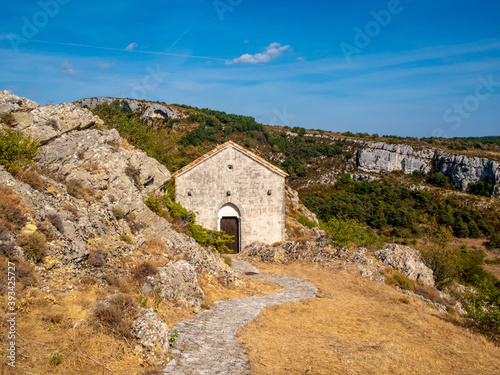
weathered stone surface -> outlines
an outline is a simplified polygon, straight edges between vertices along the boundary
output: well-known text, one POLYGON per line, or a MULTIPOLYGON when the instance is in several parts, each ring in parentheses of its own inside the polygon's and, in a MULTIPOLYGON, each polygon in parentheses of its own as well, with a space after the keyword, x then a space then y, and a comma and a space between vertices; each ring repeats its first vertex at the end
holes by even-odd
POLYGON ((37 161, 51 172, 66 180, 76 179, 85 185, 103 192, 107 201, 116 200, 116 204, 127 212, 137 209, 141 202, 144 195, 158 191, 170 178, 170 174, 166 167, 149 157, 145 153, 130 146, 120 137, 117 131, 113 130, 87 130, 63 135, 41 149, 37 157, 37 161))
POLYGON ((28 221, 31 225, 44 222, 49 214, 55 214, 60 217, 64 228, 63 234, 50 225, 49 226, 52 239, 49 243, 48 254, 59 259, 59 264, 42 263, 40 267, 50 268, 59 267, 61 263, 80 262, 86 258, 89 252, 88 244, 98 237, 111 248, 125 250, 130 247, 118 238, 124 231, 106 206, 95 204, 89 204, 83 200, 77 199, 67 194, 65 186, 45 177, 45 188, 41 192, 36 190, 12 177, 4 168, 0 166, 0 184, 12 187, 14 191, 31 210, 28 221))
POLYGON ((6 90, 2 90, 0 93, 0 115, 6 114, 12 112, 29 111, 34 109, 40 106, 39 104, 26 98, 17 96, 6 90))
POLYGON ((14 123, 11 127, 15 130, 30 136, 38 141, 43 145, 60 136, 65 133, 75 130, 80 130, 88 128, 96 124, 103 124, 102 120, 87 110, 73 104, 64 103, 56 105, 40 106, 36 103, 24 98, 18 97, 5 90, 0 92, 0 113, 8 112, 12 112, 14 123))
POLYGON ((155 312, 151 309, 141 309, 142 314, 134 322, 132 326, 133 332, 137 340, 137 344, 135 348, 135 353, 140 355, 152 364, 159 364, 164 362, 165 358, 165 354, 169 351, 168 332, 168 327, 155 312))
POLYGON ((238 375, 251 373, 251 368, 247 357, 242 348, 238 346, 234 339, 238 329, 255 319, 263 308, 286 303, 296 302, 315 297, 318 289, 311 283, 291 276, 283 275, 263 274, 247 262, 236 260, 235 267, 241 274, 255 273, 250 277, 261 278, 278 283, 284 290, 280 292, 268 295, 228 300, 219 302, 212 308, 203 312, 191 320, 182 322, 173 328, 172 332, 178 332, 178 338, 175 346, 172 351, 174 358, 164 370, 164 374, 201 375, 224 374, 238 375))
POLYGON ((294 190, 288 185, 286 185, 285 190, 286 198, 285 200, 287 213, 294 211, 299 214, 303 215, 312 221, 318 224, 318 220, 315 214, 306 208, 303 203, 299 200, 298 192, 294 190))
POLYGON ((434 286, 433 272, 421 261, 419 252, 406 246, 403 246, 395 244, 388 244, 383 248, 374 253, 374 257, 384 263, 389 265, 400 272, 405 276, 412 280, 420 281, 426 285, 434 286))
POLYGON ((76 103, 81 106, 87 106, 91 108, 94 108, 99 105, 104 104, 108 104, 118 99, 121 103, 125 101, 128 103, 132 111, 141 113, 141 117, 146 120, 153 118, 182 118, 184 116, 174 109, 164 104, 147 102, 139 100, 129 99, 121 99, 109 97, 96 97, 92 98, 87 98, 79 100, 76 103))
POLYGON ((478 181, 480 179, 495 183, 496 187, 495 195, 498 195, 498 189, 500 182, 500 163, 485 158, 469 157, 462 155, 451 155, 441 151, 440 150, 437 154, 434 165, 437 170, 451 178, 453 184, 462 188, 467 188, 470 183, 478 181))
POLYGON ((421 150, 416 150, 412 147, 408 145, 401 145, 389 144, 382 142, 374 142, 358 152, 358 167, 364 171, 373 172, 380 172, 385 171, 389 172, 396 171, 402 171, 407 174, 411 174, 415 171, 419 171, 427 173, 431 170, 432 159, 434 155, 433 151, 429 149, 421 150))
POLYGON ((198 272, 205 272, 222 277, 228 282, 232 282, 232 273, 226 264, 211 249, 200 246, 190 237, 175 231, 167 221, 153 213, 144 203, 143 199, 150 193, 156 193, 170 179, 170 173, 165 167, 141 151, 134 148, 121 139, 116 130, 86 130, 64 135, 42 147, 37 158, 38 163, 55 176, 66 181, 75 180, 93 189, 101 195, 102 208, 109 212, 114 208, 119 208, 126 214, 133 212, 142 227, 132 234, 125 221, 120 222, 127 234, 133 238, 135 246, 140 246, 147 240, 161 240, 177 255, 182 255, 189 263, 193 264, 198 272))
POLYGON ((148 283, 152 289, 156 290, 160 289, 162 298, 174 301, 187 307, 198 307, 205 302, 205 296, 202 290, 199 286, 197 276, 194 267, 184 260, 173 263, 169 263, 166 267, 160 267, 157 275, 148 277, 148 283))
POLYGON ((196 222, 211 230, 220 230, 219 219, 224 216, 239 217, 240 249, 244 248, 254 241, 259 241, 271 244, 284 240, 285 224, 285 173, 231 142, 227 142, 186 169, 182 169, 175 174, 176 188, 176 200, 188 209, 197 212, 196 222), (230 210, 231 214, 226 214, 226 209, 230 210))

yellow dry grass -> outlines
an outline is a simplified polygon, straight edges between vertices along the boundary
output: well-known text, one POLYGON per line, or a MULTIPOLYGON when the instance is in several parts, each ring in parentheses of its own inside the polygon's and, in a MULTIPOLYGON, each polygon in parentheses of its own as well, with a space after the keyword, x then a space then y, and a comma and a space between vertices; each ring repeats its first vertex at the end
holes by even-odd
POLYGON ((438 312, 420 300, 405 296, 393 287, 376 284, 362 278, 356 273, 347 271, 340 266, 333 269, 326 269, 310 263, 295 263, 286 265, 260 263, 256 265, 263 271, 300 277, 314 283, 319 289, 318 298, 302 302, 267 308, 250 324, 239 330, 236 340, 248 353, 254 374, 455 374, 500 374, 500 349, 479 335, 453 324, 454 318, 438 312))
MULTIPOLYGON (((60 290, 72 282, 60 280, 55 274, 51 283, 52 294, 36 288, 25 290, 21 290, 21 284, 17 283, 16 297, 18 312, 16 328, 16 368, 13 373, 4 360, 0 365, 0 374, 9 373, 37 375, 42 374, 143 374, 161 369, 164 365, 143 362, 142 358, 133 354, 135 342, 126 340, 123 336, 116 335, 103 327, 99 327, 92 317, 92 308, 108 296, 120 291, 120 287, 100 287, 83 283, 73 283, 75 290, 65 293, 60 290), (62 363, 56 364, 51 362, 52 352, 62 355, 62 363)), ((281 290, 276 284, 261 280, 256 280, 245 277, 237 278, 233 285, 225 286, 220 284, 210 276, 200 277, 200 284, 206 296, 206 307, 212 306, 216 300, 235 298, 271 293, 281 290)), ((158 314, 167 324, 170 329, 183 320, 193 318, 201 309, 187 308, 171 301, 161 301, 158 307, 158 314)), ((5 338, 9 329, 4 313, 0 320, 0 337, 5 338)), ((7 295, 1 295, 0 300, 3 313, 7 312, 7 295)), ((132 279, 128 280, 128 288, 137 292, 138 288, 132 279)), ((150 295, 146 303, 147 308, 153 307, 153 299, 150 295)), ((131 293, 134 298, 142 294, 131 293)))

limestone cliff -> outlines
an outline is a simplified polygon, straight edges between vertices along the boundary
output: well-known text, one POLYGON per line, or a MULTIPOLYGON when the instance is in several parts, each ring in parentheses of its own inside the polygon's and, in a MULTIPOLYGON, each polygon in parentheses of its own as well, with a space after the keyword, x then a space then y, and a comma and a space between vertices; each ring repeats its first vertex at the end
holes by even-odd
MULTIPOLYGON (((356 153, 356 165, 360 170, 377 174, 387 172, 402 172, 406 174, 411 174, 416 171, 427 173, 434 171, 439 172, 449 177, 454 185, 460 188, 465 189, 472 183, 482 180, 495 184, 493 196, 500 197, 500 163, 486 158, 473 157, 462 155, 451 154, 440 149, 434 148, 415 147, 407 144, 393 144, 382 142, 373 142, 350 139, 350 149, 356 153)), ((333 141, 343 140, 343 138, 312 134, 305 134, 309 137, 327 138, 333 141)), ((289 131, 288 135, 298 135, 289 131)))

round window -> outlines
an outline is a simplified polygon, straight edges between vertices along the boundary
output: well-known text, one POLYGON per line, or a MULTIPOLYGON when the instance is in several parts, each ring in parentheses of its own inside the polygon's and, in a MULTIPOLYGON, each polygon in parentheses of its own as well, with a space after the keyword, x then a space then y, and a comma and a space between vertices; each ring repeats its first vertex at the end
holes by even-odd
POLYGON ((234 171, 233 170, 233 166, 232 165, 228 165, 227 170, 230 172, 234 171))

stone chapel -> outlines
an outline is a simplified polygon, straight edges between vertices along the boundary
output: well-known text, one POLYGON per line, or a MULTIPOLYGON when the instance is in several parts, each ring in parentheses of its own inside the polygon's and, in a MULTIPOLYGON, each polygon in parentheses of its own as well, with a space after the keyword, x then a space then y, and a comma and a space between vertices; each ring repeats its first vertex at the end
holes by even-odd
POLYGON ((235 242, 226 245, 237 253, 253 242, 257 241, 269 244, 284 241, 285 237, 285 179, 288 174, 251 152, 233 142, 229 141, 219 146, 173 174, 176 187, 176 200, 186 208, 195 212, 197 223, 211 230, 222 230, 235 237, 235 242))

